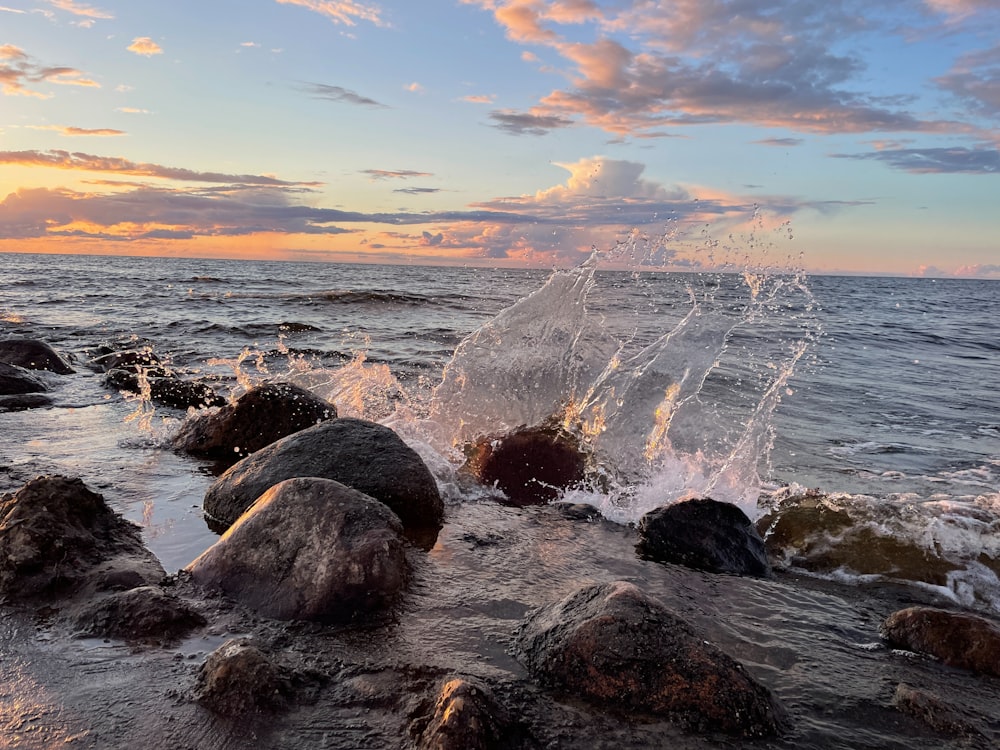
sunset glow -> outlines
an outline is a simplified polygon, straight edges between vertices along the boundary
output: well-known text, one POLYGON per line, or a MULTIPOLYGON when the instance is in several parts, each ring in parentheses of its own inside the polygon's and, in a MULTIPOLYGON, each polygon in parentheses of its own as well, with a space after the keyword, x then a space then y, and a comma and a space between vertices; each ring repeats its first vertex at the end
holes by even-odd
POLYGON ((851 0, 824 3, 712 0, 600 2, 593 0, 436 0, 428 3, 268 0, 232 17, 226 8, 186 0, 142 8, 120 1, 6 0, 0 17, 0 251, 562 266, 577 263, 595 248, 611 255, 625 246, 655 267, 700 268, 724 262, 713 248, 765 230, 777 256, 799 258, 806 269, 824 272, 1000 277, 996 199, 1000 186, 1000 7, 975 0, 905 0, 885 9, 851 0))

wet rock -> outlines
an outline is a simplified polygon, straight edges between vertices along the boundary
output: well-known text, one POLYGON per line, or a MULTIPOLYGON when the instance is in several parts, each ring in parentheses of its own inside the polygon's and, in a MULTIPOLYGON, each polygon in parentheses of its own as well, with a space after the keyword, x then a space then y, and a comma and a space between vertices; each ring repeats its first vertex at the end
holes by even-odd
POLYGON ((237 717, 254 713, 276 710, 284 707, 292 690, 290 677, 287 671, 247 640, 230 640, 211 653, 200 669, 192 695, 195 701, 212 711, 230 717, 237 717))
POLYGON ((0 362, 0 395, 17 395, 43 392, 49 390, 45 383, 26 369, 15 365, 0 362))
POLYGON ((516 637, 516 655, 540 683, 618 711, 664 717, 694 731, 709 732, 717 731, 744 737, 756 737, 777 734, 783 722, 782 713, 767 689, 754 680, 741 664, 699 636, 690 625, 630 583, 616 582, 582 588, 564 599, 534 612, 521 626, 516 637))
POLYGON ((44 342, 32 339, 18 338, 0 340, 0 362, 32 370, 43 370, 61 374, 72 374, 74 370, 51 346, 44 342))
POLYGON ((485 484, 498 487, 514 505, 544 504, 556 499, 561 491, 581 481, 585 477, 586 456, 576 439, 564 431, 551 427, 521 427, 501 437, 484 438, 469 448, 466 469, 485 484))
POLYGON ((338 418, 295 433, 265 447, 237 463, 222 475, 206 492, 204 503, 205 512, 223 524, 231 524, 266 490, 281 481, 295 477, 320 477, 340 482, 384 503, 395 512, 407 529, 441 528, 443 504, 433 475, 416 452, 408 446, 389 428, 359 419, 338 418))
POLYGON ((221 539, 187 567, 195 583, 218 589, 264 616, 277 619, 345 622, 391 606, 406 583, 407 571, 400 520, 384 504, 333 480, 308 477, 286 480, 271 488, 226 532, 221 539))
POLYGON ((201 382, 184 380, 180 375, 162 363, 159 357, 147 346, 133 349, 115 349, 106 347, 91 362, 105 372, 104 384, 108 387, 140 395, 162 405, 180 409, 222 406, 227 401, 211 387, 201 382))
POLYGON ((919 720, 936 731, 954 736, 960 736, 985 739, 974 720, 965 716, 961 709, 925 691, 915 688, 904 683, 899 683, 891 704, 902 712, 919 720))
POLYGON ((828 573, 842 568, 861 575, 880 575, 904 580, 921 581, 940 586, 947 585, 949 574, 960 567, 934 550, 884 530, 889 518, 868 518, 862 511, 856 520, 847 509, 834 506, 824 495, 810 495, 790 498, 782 502, 781 506, 761 517, 755 525, 765 541, 767 552, 776 565, 791 566, 818 573, 828 573))
POLYGON ((242 395, 235 403, 224 406, 217 411, 198 414, 188 418, 173 440, 173 448, 189 453, 225 459, 244 457, 281 438, 338 416, 334 405, 303 389, 287 383, 272 383, 256 387, 242 395))
POLYGON ((497 702, 489 688, 479 681, 469 677, 455 677, 445 682, 439 692, 431 717, 415 720, 411 726, 411 735, 416 736, 416 746, 422 750, 489 750, 513 745, 501 741, 514 733, 511 729, 513 723, 509 715, 497 702))
POLYGON ((51 398, 42 394, 32 393, 27 394, 9 395, 0 395, 0 412, 9 411, 18 411, 49 406, 53 403, 51 398))
POLYGON ((644 558, 660 562, 677 564, 714 573, 730 573, 760 577, 770 577, 771 571, 763 541, 747 516, 735 505, 704 498, 657 508, 644 515, 639 524, 639 539, 637 550, 644 558))
POLYGON ((143 546, 139 528, 112 511, 101 495, 88 489, 81 480, 57 476, 46 476, 31 480, 16 492, 0 495, 0 595, 19 598, 76 590, 86 585, 96 590, 115 577, 115 571, 124 571, 133 580, 155 583, 165 574, 153 555, 143 546))
POLYGON ((1000 628, 994 622, 972 614, 955 612, 921 606, 916 606, 894 612, 881 624, 880 633, 891 647, 909 650, 930 655, 949 666, 970 670, 978 673, 1000 677, 1000 628))
POLYGON ((205 618, 182 600, 165 592, 162 588, 155 586, 141 586, 130 590, 113 593, 93 601, 89 601, 74 615, 73 620, 81 635, 115 638, 133 642, 154 643, 169 643, 186 635, 191 631, 206 624, 205 618))

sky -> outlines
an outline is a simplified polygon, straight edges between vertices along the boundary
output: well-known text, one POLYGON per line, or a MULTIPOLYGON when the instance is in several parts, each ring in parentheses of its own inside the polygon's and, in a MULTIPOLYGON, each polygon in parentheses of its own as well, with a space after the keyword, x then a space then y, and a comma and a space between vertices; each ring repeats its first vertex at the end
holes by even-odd
POLYGON ((597 249, 606 263, 692 270, 742 262, 817 272, 1000 278, 1000 0, 436 0, 369 2, 365 0, 0 0, 0 251, 561 267, 577 264, 597 249))

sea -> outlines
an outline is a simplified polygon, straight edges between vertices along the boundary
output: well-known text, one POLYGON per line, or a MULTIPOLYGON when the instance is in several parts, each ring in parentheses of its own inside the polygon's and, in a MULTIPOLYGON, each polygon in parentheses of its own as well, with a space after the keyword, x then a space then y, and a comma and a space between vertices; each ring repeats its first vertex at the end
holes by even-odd
MULTIPOLYGON (((628 579, 672 606, 745 664, 791 709, 795 729, 772 747, 990 747, 999 735, 992 682, 885 652, 877 628, 901 587, 944 605, 1000 617, 1000 282, 987 280, 822 276, 757 264, 700 274, 609 267, 598 252, 575 268, 557 270, 0 253, 0 336, 46 340, 74 366, 75 375, 44 374, 51 406, 0 412, 0 495, 43 473, 79 477, 143 530, 144 539, 169 573, 183 568, 218 538, 202 516, 202 498, 220 469, 215 463, 172 451, 169 441, 191 413, 107 385, 93 358, 105 346, 148 348, 183 378, 206 383, 229 400, 268 380, 292 381, 334 402, 340 414, 388 424, 422 456, 437 480, 446 504, 445 528, 422 561, 398 628, 386 636, 411 663, 471 672, 502 686, 526 679, 506 647, 521 616, 587 583, 628 579), (775 583, 673 570, 635 557, 635 524, 654 507, 705 495, 737 504, 760 526, 781 576, 775 583), (507 507, 462 473, 463 449, 470 441, 545 422, 575 434, 589 456, 588 480, 563 491, 554 503, 595 508, 597 521, 571 521, 549 509, 507 507), (986 733, 942 740, 936 730, 903 723, 891 703, 899 681, 967 702, 986 733)), ((51 637, 30 648, 9 633, 4 648, 17 667, 84 719, 36 730, 49 708, 32 712, 20 736, 57 744, 85 730, 96 746, 130 746, 129 723, 105 724, 97 687, 79 688, 72 674, 94 674, 101 685, 132 685, 136 717, 158 715, 160 682, 181 679, 170 658, 109 651, 114 644, 54 645, 51 637)), ((315 721, 274 725, 270 747, 397 747, 400 719, 380 702, 362 724, 350 695, 315 721)), ((559 703, 545 703, 535 727, 553 727, 549 747, 715 747, 655 725, 596 718, 559 703)), ((217 645, 208 634, 175 655, 185 661, 217 645)), ((243 747, 238 729, 212 725, 226 747, 243 747)), ((202 715, 172 724, 204 730, 202 715)), ((149 747, 171 747, 167 733, 149 747)))

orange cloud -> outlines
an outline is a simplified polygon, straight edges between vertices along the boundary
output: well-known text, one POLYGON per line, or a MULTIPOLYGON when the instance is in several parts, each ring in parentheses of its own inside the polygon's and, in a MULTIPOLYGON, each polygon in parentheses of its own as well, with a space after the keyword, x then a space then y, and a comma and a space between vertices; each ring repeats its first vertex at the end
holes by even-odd
POLYGON ((164 53, 163 49, 149 37, 136 37, 126 49, 136 54, 147 57, 164 53))
POLYGON ((107 128, 90 129, 71 126, 65 126, 47 125, 45 126, 28 126, 33 129, 54 131, 63 136, 73 137, 78 136, 97 136, 106 137, 127 135, 125 131, 107 128))
POLYGON ((71 13, 75 15, 95 19, 101 19, 105 20, 114 18, 114 14, 83 4, 79 4, 73 0, 49 0, 50 4, 60 9, 71 13))
POLYGON ((367 21, 377 26, 387 25, 381 18, 381 11, 377 6, 367 5, 351 0, 275 0, 281 4, 297 5, 326 16, 335 23, 351 26, 356 25, 357 20, 367 21))
POLYGON ((20 48, 10 44, 0 45, 0 89, 6 95, 32 96, 39 98, 50 98, 51 95, 40 92, 31 87, 34 83, 45 82, 62 85, 72 85, 88 87, 100 87, 98 83, 77 69, 63 66, 45 66, 40 64, 20 48))

